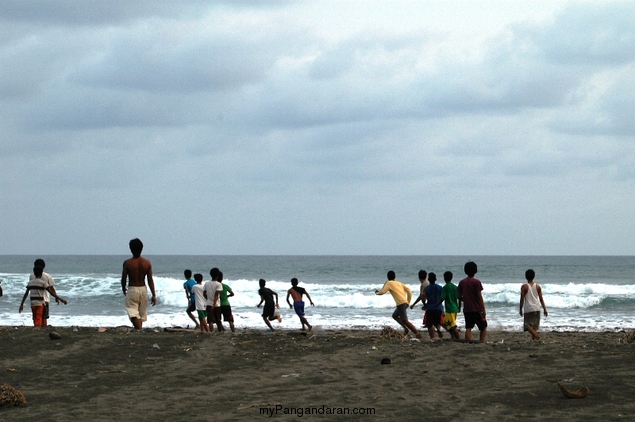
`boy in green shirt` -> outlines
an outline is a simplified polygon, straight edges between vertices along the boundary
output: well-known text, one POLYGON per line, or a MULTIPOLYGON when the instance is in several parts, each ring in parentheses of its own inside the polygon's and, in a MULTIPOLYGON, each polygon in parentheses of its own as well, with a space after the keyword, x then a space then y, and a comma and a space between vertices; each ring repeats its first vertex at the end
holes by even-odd
POLYGON ((219 276, 219 283, 220 281, 222 286, 222 290, 220 293, 220 305, 221 313, 225 322, 229 322, 230 328, 232 332, 235 332, 234 320, 230 304, 228 298, 235 296, 230 286, 222 282, 223 280, 223 273, 221 272, 219 276))
POLYGON ((452 339, 459 339, 459 332, 457 326, 457 315, 460 311, 461 305, 459 298, 457 287, 452 281, 453 275, 450 271, 445 271, 444 276, 445 285, 443 288, 441 294, 441 300, 437 303, 445 302, 445 316, 443 324, 444 328, 451 334, 452 339))

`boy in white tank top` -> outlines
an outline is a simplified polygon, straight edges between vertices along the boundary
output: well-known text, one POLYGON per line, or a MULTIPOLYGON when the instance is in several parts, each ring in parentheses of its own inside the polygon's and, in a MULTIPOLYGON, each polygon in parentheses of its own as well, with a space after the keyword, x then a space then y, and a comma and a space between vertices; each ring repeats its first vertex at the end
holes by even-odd
POLYGON ((543 298, 540 285, 534 283, 535 273, 532 269, 526 271, 525 275, 527 282, 521 287, 520 306, 520 314, 522 317, 524 312, 524 331, 529 331, 534 341, 541 339, 537 332, 540 324, 540 308, 543 307, 545 318, 548 314, 543 298))

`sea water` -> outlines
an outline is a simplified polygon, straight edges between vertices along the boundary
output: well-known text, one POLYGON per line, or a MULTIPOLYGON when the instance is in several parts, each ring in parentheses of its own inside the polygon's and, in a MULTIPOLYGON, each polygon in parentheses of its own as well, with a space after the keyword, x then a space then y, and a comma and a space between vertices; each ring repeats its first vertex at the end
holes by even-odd
MULTIPOLYGON (((146 256, 152 261, 158 304, 150 309, 145 327, 185 327, 194 325, 185 312, 186 298, 183 288, 183 269, 201 273, 209 280, 209 269, 217 266, 224 274, 224 282, 230 285, 236 295, 230 299, 237 328, 265 328, 259 308, 258 279, 267 279, 267 286, 278 293, 283 321, 281 325, 274 321, 274 328, 296 329, 300 327, 299 319, 285 301, 291 277, 297 277, 310 294, 316 307, 306 302, 306 317, 312 325, 326 329, 374 329, 387 325, 398 327, 391 317, 395 305, 391 295, 376 296, 373 291, 382 287, 388 270, 395 270, 398 280, 408 285, 416 299, 419 291, 417 274, 420 269, 436 273, 439 284, 443 285, 443 272, 452 271, 456 285, 464 277, 463 264, 471 259, 479 265, 477 276, 483 283, 483 293, 490 330, 522 331, 522 318, 519 314, 520 291, 526 269, 533 268, 536 273, 536 282, 541 285, 549 316, 542 318, 541 331, 615 331, 635 329, 635 257, 625 256, 146 256)), ((68 301, 68 305, 51 304, 50 326, 130 326, 123 305, 124 298, 121 287, 121 267, 127 256, 0 256, 0 282, 5 294, 0 299, 0 326, 31 326, 32 322, 27 300, 24 313, 17 313, 35 258, 43 258, 46 262, 45 271, 55 279, 57 293, 68 301)), ((423 310, 418 306, 408 312, 409 317, 417 326, 421 325, 423 310)), ((459 329, 463 324, 463 318, 459 315, 459 329)))

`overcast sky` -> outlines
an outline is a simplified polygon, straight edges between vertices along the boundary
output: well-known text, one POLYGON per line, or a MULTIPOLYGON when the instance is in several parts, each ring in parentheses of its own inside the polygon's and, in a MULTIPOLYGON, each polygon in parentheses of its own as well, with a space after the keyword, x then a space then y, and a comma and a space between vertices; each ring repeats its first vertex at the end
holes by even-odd
POLYGON ((526 1, 304 1, 60 1, 2 0, 0 10, 0 254, 128 254, 128 240, 137 236, 145 242, 144 254, 362 254, 465 255, 510 254, 635 255, 635 1, 602 2, 526 1))

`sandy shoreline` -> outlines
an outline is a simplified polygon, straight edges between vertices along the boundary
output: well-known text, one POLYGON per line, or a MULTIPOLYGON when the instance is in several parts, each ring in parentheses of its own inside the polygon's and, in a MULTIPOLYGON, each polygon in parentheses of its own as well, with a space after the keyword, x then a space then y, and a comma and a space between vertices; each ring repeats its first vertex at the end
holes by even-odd
POLYGON ((316 330, 310 333, 286 330, 271 334, 263 330, 238 330, 236 334, 202 335, 193 331, 132 330, 126 327, 112 327, 101 333, 94 327, 59 327, 44 329, 0 326, 0 384, 8 383, 22 391, 28 400, 28 407, 0 407, 1 420, 149 420, 157 418, 182 421, 241 420, 270 417, 265 408, 278 412, 272 418, 291 419, 350 420, 484 420, 547 419, 567 420, 630 419, 635 412, 635 381, 635 343, 628 343, 625 333, 576 333, 542 332, 542 342, 532 342, 526 332, 490 332, 486 344, 458 342, 383 338, 378 330, 316 330), (587 386, 591 392, 583 399, 566 399, 557 388, 558 381, 574 389, 587 386), (48 337, 53 330, 63 337, 55 341, 48 337), (361 412, 365 415, 341 415, 337 412, 361 412), (390 358, 391 364, 381 365, 382 358, 390 358))

